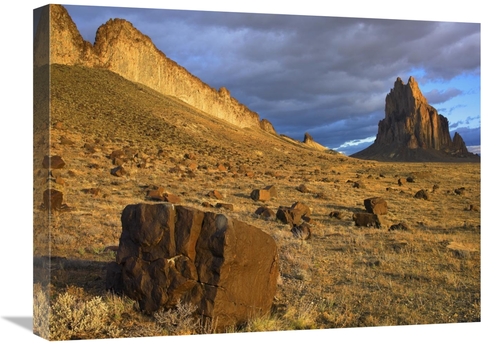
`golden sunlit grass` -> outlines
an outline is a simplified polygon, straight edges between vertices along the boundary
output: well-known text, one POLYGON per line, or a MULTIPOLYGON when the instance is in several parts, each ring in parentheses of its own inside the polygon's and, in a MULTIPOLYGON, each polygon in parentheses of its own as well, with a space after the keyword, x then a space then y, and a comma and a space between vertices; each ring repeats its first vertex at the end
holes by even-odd
MULTIPOLYGON (((53 66, 52 126, 50 140, 41 133, 35 133, 35 141, 43 144, 35 147, 34 168, 34 257, 41 257, 49 254, 62 259, 52 261, 50 271, 42 270, 35 275, 35 300, 34 321, 39 334, 63 338, 123 337, 177 334, 211 333, 211 326, 194 325, 184 306, 156 317, 143 315, 132 300, 105 291, 105 265, 114 259, 114 251, 108 247, 118 245, 121 229, 120 214, 126 205, 149 201, 146 196, 149 189, 161 186, 182 199, 182 204, 213 212, 222 212, 228 216, 257 226, 275 239, 279 249, 280 271, 278 290, 271 314, 228 330, 234 332, 466 322, 480 322, 480 165, 472 163, 386 163, 356 160, 337 154, 311 150, 291 141, 265 133, 223 125, 172 98, 163 97, 139 85, 128 82, 110 72, 73 67, 53 66), (274 219, 262 219, 254 213, 257 208, 265 205, 276 211, 279 206, 290 206, 298 200, 311 208, 311 239, 305 241, 293 237, 291 226, 274 219), (94 327, 94 319, 84 319, 88 328, 65 332, 50 328, 45 317, 49 304, 54 311, 73 305, 84 306, 89 314, 71 316, 74 320, 92 315, 102 321, 103 328, 94 327), (361 228, 354 225, 351 214, 364 211, 363 199, 376 196, 384 198, 388 205, 388 214, 381 217, 382 228, 361 228), (54 212, 48 224, 45 210, 41 209, 43 191, 50 186, 62 191, 69 211, 54 212), (112 176, 111 169, 115 167, 109 155, 117 149, 131 149, 135 154, 123 165, 129 174, 122 177, 112 176), (67 164, 62 170, 50 172, 42 167, 43 146, 51 146, 51 155, 61 155, 67 164), (266 202, 257 202, 250 198, 250 192, 271 185, 277 188, 278 196, 266 202), (214 205, 218 202, 233 204, 234 210, 204 207, 204 202, 214 205), (206 196, 213 189, 222 193, 223 201, 206 196), (421 189, 428 191, 429 200, 414 198, 421 189), (410 176, 416 180, 400 186, 396 181, 410 176), (296 189, 302 184, 308 187, 308 194, 296 189), (343 214, 339 219, 329 215, 334 210, 343 214), (389 231, 391 226, 401 223, 406 225, 389 231), (361 188, 354 188, 354 182, 362 182, 361 188), (196 168, 187 168, 192 161, 196 162, 196 168), (220 164, 227 166, 224 172, 218 169, 220 164), (98 91, 109 90, 104 96, 98 91)), ((54 325, 68 324, 69 314, 62 313, 54 325)))

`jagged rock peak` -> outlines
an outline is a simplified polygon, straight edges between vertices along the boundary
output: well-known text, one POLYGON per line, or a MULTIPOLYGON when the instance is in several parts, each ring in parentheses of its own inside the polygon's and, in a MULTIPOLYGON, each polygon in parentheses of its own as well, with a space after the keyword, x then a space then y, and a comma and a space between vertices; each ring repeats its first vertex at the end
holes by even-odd
POLYGON ((307 146, 321 151, 328 150, 328 148, 314 141, 311 135, 307 132, 306 132, 304 136, 304 138, 303 143, 307 146))
POLYGON ((368 148, 353 155, 354 158, 389 160, 412 161, 429 161, 444 160, 455 157, 463 157, 478 158, 468 152, 464 142, 459 135, 452 140, 449 131, 449 124, 447 118, 439 114, 435 108, 428 104, 427 100, 423 95, 415 78, 410 76, 407 85, 398 77, 386 98, 385 111, 385 118, 379 122, 377 137, 374 143, 368 148))
POLYGON ((303 141, 304 143, 313 142, 313 139, 311 135, 307 132, 306 132, 304 136, 304 140, 303 141))

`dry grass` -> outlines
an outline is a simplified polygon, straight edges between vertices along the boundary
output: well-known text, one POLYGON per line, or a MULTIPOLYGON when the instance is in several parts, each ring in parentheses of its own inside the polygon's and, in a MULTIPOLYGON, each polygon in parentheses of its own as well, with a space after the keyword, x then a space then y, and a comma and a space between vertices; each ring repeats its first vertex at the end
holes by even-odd
POLYGON ((147 201, 146 194, 149 189, 160 186, 181 197, 183 204, 214 212, 223 212, 228 216, 254 225, 273 236, 280 249, 280 281, 272 313, 228 332, 467 322, 480 322, 480 165, 471 163, 384 163, 358 160, 331 153, 315 151, 279 137, 226 125, 221 129, 220 123, 173 99, 163 97, 139 85, 129 83, 109 72, 75 67, 52 66, 52 119, 50 139, 43 132, 35 133, 34 176, 34 257, 47 256, 61 257, 35 276, 35 322, 39 335, 63 338, 122 337, 176 334, 210 333, 210 326, 195 327, 184 306, 155 318, 142 315, 131 300, 105 292, 105 263, 114 260, 114 253, 106 248, 118 244, 121 231, 120 215, 125 205, 147 201), (312 209, 312 238, 306 241, 294 238, 288 225, 260 218, 253 212, 264 204, 275 210, 280 206, 288 206, 300 200, 312 209), (86 307, 89 315, 72 315, 72 319, 90 317, 104 320, 105 330, 93 327, 92 318, 84 323, 89 327, 74 333, 59 332, 47 326, 48 305, 61 312, 59 322, 66 322, 70 315, 63 313, 62 306, 75 305, 86 307), (380 229, 355 227, 351 214, 364 210, 363 200, 374 196, 384 197, 389 207, 380 229), (49 223, 41 206, 43 191, 50 186, 62 191, 70 211, 54 213, 49 223), (124 166, 129 174, 123 177, 112 176, 110 172, 115 166, 109 156, 116 149, 131 149, 136 153, 124 166), (52 155, 61 155, 68 165, 51 176, 41 163, 48 146, 52 155), (251 200, 250 191, 269 185, 277 186, 279 196, 265 203, 251 200), (233 211, 203 207, 202 202, 217 203, 206 194, 213 190, 221 191, 225 202, 235 205, 233 211), (414 194, 421 189, 429 191, 430 200, 415 199, 414 194), (397 179, 414 176, 416 182, 398 186, 397 179), (405 223, 409 228, 389 231, 390 225, 405 223), (343 212, 343 219, 329 217, 331 211, 343 212), (304 183, 311 193, 301 193, 296 187, 304 183), (353 188, 356 181, 362 181, 365 188, 353 188), (219 164, 226 165, 226 172, 216 169, 219 164), (195 158, 187 159, 185 154, 193 154, 195 158), (55 174, 64 182, 56 183, 55 174), (194 160, 197 167, 188 168, 194 160), (88 193, 93 188, 99 192, 88 193))

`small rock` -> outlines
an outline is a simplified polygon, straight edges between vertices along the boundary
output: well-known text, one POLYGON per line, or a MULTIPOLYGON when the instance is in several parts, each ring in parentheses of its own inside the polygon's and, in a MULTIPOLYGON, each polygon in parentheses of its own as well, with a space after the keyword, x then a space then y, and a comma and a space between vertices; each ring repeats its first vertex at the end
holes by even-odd
POLYGON ((223 195, 218 191, 216 190, 214 190, 209 192, 205 195, 211 198, 215 198, 216 199, 221 200, 223 199, 223 195))
POLYGON ((302 184, 297 187, 296 186, 296 190, 297 190, 302 193, 311 193, 311 190, 304 184, 302 184))
POLYGON ((374 227, 379 228, 381 227, 381 223, 379 218, 378 215, 370 213, 356 213, 352 215, 355 222, 356 227, 357 226, 364 227, 374 227))
POLYGON ((355 188, 362 189, 366 188, 366 185, 361 181, 357 181, 353 183, 353 187, 355 188))
POLYGON ((214 206, 217 208, 222 208, 232 211, 234 210, 234 206, 232 204, 226 203, 218 203, 214 206))
POLYGON ((119 166, 112 169, 111 170, 111 174, 115 176, 120 177, 127 175, 127 171, 122 167, 124 166, 119 166))
POLYGON ((394 224, 389 227, 389 231, 402 230, 406 231, 411 229, 409 227, 406 223, 402 222, 399 222, 401 223, 394 224))
POLYGON ((250 197, 255 201, 268 201, 271 199, 271 195, 269 191, 267 190, 260 190, 256 189, 252 191, 250 197))
POLYGON ((261 206, 263 207, 259 207, 255 212, 255 214, 259 215, 262 218, 268 219, 277 217, 276 216, 276 213, 271 209, 269 207, 261 206))
POLYGON ((369 198, 364 200, 364 205, 367 211, 367 212, 375 214, 381 214, 382 215, 387 214, 387 203, 383 198, 377 197, 372 197, 374 198, 369 198))
POLYGON ((60 208, 62 204, 63 196, 62 192, 59 191, 54 189, 48 189, 44 191, 43 197, 43 201, 45 208, 51 210, 55 210, 60 208))
POLYGON ((61 156, 55 155, 57 156, 45 156, 42 163, 42 166, 47 169, 62 169, 65 165, 65 163, 61 156))
POLYGON ((419 190, 415 195, 414 197, 418 199, 420 199, 429 200, 429 193, 428 195, 427 191, 423 190, 419 190))
POLYGON ((274 198, 278 196, 277 190, 275 186, 273 185, 269 185, 271 186, 267 186, 263 189, 269 191, 271 198, 274 198))
POLYGON ((178 196, 174 194, 168 192, 164 194, 164 201, 174 204, 178 204, 182 202, 182 199, 178 196))
POLYGON ((466 210, 470 211, 479 212, 480 210, 479 206, 471 204, 466 210))
POLYGON ((302 224, 298 226, 294 226, 291 230, 291 231, 294 236, 295 237, 303 240, 307 240, 310 239, 311 235, 311 231, 310 226, 306 223, 302 223, 302 224))

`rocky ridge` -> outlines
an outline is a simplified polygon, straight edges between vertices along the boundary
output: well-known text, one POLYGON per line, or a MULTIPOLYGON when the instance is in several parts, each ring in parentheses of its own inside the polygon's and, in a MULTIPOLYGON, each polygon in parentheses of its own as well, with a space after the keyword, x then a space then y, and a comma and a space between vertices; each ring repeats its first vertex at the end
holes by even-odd
POLYGON ((155 46, 151 39, 139 31, 128 21, 121 19, 111 19, 98 28, 94 45, 83 39, 75 24, 64 7, 60 5, 49 5, 44 9, 50 13, 42 13, 37 29, 34 46, 34 66, 39 67, 49 63, 53 64, 76 65, 94 68, 105 68, 131 81, 140 83, 164 95, 175 97, 204 112, 240 127, 256 127, 274 134, 277 134, 269 121, 260 119, 258 114, 252 111, 232 97, 226 88, 222 87, 218 90, 211 87, 169 58, 155 46))
POLYGON ((457 159, 479 161, 479 156, 469 153, 461 136, 457 132, 452 140, 449 131, 448 119, 442 115, 438 114, 437 110, 429 104, 421 92, 417 82, 414 77, 410 77, 406 85, 398 76, 392 89, 386 97, 385 118, 379 122, 378 132, 375 142, 366 149, 352 155, 353 158, 398 161, 452 161, 457 159))

